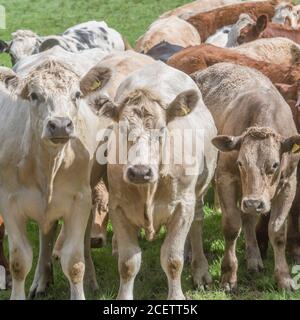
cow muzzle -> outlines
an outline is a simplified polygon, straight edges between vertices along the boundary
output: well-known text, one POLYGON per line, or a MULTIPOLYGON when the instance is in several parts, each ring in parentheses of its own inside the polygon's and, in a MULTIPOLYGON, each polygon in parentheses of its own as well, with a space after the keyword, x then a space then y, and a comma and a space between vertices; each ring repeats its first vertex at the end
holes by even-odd
POLYGON ((246 197, 242 199, 241 207, 242 211, 247 214, 264 214, 268 212, 267 206, 264 200, 260 198, 250 198, 246 197))
POLYGON ((50 120, 49 120, 46 126, 45 134, 45 138, 49 139, 52 143, 57 144, 63 144, 67 143, 70 139, 74 137, 74 127, 73 123, 69 118, 61 117, 57 117, 50 120))
POLYGON ((152 169, 151 168, 151 167, 143 165, 136 165, 128 167, 126 174, 126 176, 127 180, 131 183, 138 184, 147 184, 152 182, 154 177, 154 174, 152 169))

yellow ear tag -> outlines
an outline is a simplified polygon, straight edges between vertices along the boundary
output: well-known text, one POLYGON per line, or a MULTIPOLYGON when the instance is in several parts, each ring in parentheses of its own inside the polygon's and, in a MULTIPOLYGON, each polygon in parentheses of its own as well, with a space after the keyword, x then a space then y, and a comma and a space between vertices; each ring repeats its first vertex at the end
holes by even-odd
POLYGON ((300 150, 300 146, 298 144, 294 144, 292 149, 292 153, 296 153, 300 150))
POLYGON ((180 111, 181 111, 180 117, 181 116, 185 116, 189 114, 191 110, 190 109, 189 107, 184 105, 185 106, 182 106, 180 111))
POLYGON ((101 87, 101 81, 95 81, 91 87, 90 90, 93 91, 94 91, 101 87))

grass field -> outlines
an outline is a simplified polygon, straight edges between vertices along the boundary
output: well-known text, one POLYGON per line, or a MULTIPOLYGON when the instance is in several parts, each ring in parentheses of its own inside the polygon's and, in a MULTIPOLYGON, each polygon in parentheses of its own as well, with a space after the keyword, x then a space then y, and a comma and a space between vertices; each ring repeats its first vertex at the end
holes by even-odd
MULTIPOLYGON (((4 1, 0 0, 0 4, 5 6, 7 15, 7 30, 0 30, 0 38, 6 40, 10 39, 10 33, 18 29, 30 29, 41 35, 55 34, 63 32, 66 28, 81 22, 91 20, 103 20, 123 34, 132 44, 160 14, 170 9, 188 2, 188 0, 70 0, 10 0, 4 1)), ((270 250, 268 259, 265 263, 265 271, 257 275, 252 275, 247 272, 245 265, 243 238, 239 240, 237 251, 240 264, 239 271, 239 291, 237 295, 228 295, 219 289, 220 265, 224 249, 224 243, 220 225, 221 215, 209 208, 211 202, 208 198, 206 210, 204 230, 204 244, 214 282, 213 287, 207 293, 193 290, 189 267, 185 267, 182 278, 184 292, 189 299, 300 299, 300 291, 293 293, 278 292, 272 276, 273 272, 273 259, 272 250, 270 250)), ((160 266, 159 256, 160 246, 165 234, 161 232, 159 239, 152 243, 141 240, 141 246, 143 250, 143 258, 142 267, 136 281, 135 294, 135 299, 165 299, 167 295, 167 282, 164 274, 160 266)), ((116 258, 111 256, 111 244, 106 247, 92 251, 96 267, 100 290, 96 295, 87 294, 88 299, 114 299, 117 293, 119 281, 116 258)), ((69 288, 68 283, 61 271, 59 263, 54 261, 55 284, 50 288, 46 299, 69 299, 69 288)), ((38 231, 35 223, 30 222, 28 226, 28 232, 34 251, 34 265, 26 283, 27 291, 31 284, 38 253, 38 231)), ((0 65, 10 66, 9 56, 0 55, 0 65)), ((0 293, 0 299, 9 299, 10 291, 0 293)), ((108 243, 110 243, 112 234, 110 230, 108 243)))

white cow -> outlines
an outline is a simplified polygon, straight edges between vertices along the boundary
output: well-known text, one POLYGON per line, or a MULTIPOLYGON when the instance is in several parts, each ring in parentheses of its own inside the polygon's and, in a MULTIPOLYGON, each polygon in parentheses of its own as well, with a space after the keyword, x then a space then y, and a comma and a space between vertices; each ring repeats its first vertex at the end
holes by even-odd
MULTIPOLYGON (((218 152, 212 147, 211 140, 217 132, 211 115, 203 103, 201 94, 194 82, 187 75, 160 62, 156 62, 132 74, 122 82, 117 92, 115 104, 111 101, 105 104, 103 112, 122 125, 121 133, 127 130, 128 138, 128 156, 126 164, 108 164, 108 176, 110 192, 109 208, 118 247, 120 283, 118 299, 133 299, 134 280, 139 270, 141 262, 141 250, 138 244, 138 231, 144 227, 147 240, 153 240, 163 224, 167 226, 167 235, 161 249, 161 264, 168 278, 169 292, 168 299, 184 299, 181 287, 181 274, 183 267, 183 258, 184 244, 191 227, 191 234, 193 253, 192 270, 194 282, 198 286, 207 284, 210 280, 207 261, 203 253, 201 231, 203 197, 213 176, 218 152), (175 162, 175 157, 180 155, 180 148, 175 148, 174 152, 162 162, 163 154, 167 153, 168 146, 172 149, 172 144, 167 144, 169 134, 177 132, 182 139, 186 128, 192 136, 185 140, 186 153, 182 162, 175 162), (187 159, 193 155, 195 160, 188 164, 187 159), (196 141, 201 142, 199 148, 195 148, 196 141)), ((117 140, 117 145, 123 142, 117 140)))
POLYGON ((119 32, 111 28, 103 21, 89 21, 72 27, 66 30, 62 35, 40 36, 30 30, 18 30, 12 34, 12 41, 6 41, 0 40, 0 52, 10 53, 12 65, 16 64, 20 59, 52 48, 57 45, 70 52, 78 52, 89 49, 98 48, 107 53, 117 50, 124 51, 126 46, 127 46, 119 32))
POLYGON ((109 126, 111 121, 106 118, 97 118, 86 103, 81 97, 79 75, 64 63, 54 59, 44 59, 46 60, 34 68, 25 76, 0 71, 2 81, 10 91, 1 87, 0 120, 1 131, 0 146, 0 210, 3 215, 9 239, 10 265, 12 277, 12 288, 11 299, 25 299, 24 283, 32 264, 32 251, 26 235, 26 223, 29 217, 38 223, 40 230, 40 255, 32 291, 39 290, 39 284, 47 284, 51 266, 42 262, 50 260, 52 251, 49 243, 52 238, 53 226, 58 219, 63 218, 65 229, 65 239, 61 254, 62 269, 70 283, 71 299, 84 299, 83 280, 85 267, 84 252, 84 235, 91 208, 91 198, 90 177, 94 154, 98 144, 96 137, 99 129, 109 126))

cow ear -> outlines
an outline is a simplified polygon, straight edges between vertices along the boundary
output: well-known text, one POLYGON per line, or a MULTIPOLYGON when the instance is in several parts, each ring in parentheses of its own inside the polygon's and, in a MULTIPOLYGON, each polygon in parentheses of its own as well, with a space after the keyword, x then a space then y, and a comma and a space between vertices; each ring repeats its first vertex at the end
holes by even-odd
POLYGON ((258 34, 262 33, 266 28, 268 23, 268 16, 266 15, 262 15, 257 18, 256 26, 256 30, 258 34))
POLYGON ((286 99, 294 99, 294 95, 296 92, 296 85, 292 85, 281 83, 276 83, 275 85, 278 90, 282 96, 286 99))
POLYGON ((98 67, 96 66, 91 69, 82 79, 80 83, 80 89, 84 96, 88 96, 89 94, 93 93, 102 88, 103 88, 110 79, 112 75, 111 69, 103 67, 98 67))
POLYGON ((291 54, 292 58, 291 59, 291 63, 292 65, 296 65, 300 64, 300 48, 298 46, 294 45, 292 45, 291 50, 291 54))
POLYGON ((52 48, 56 46, 58 46, 62 47, 62 46, 59 40, 55 38, 49 38, 45 40, 40 44, 39 48, 39 52, 43 52, 52 48))
POLYGON ((212 140, 212 144, 219 150, 223 152, 229 152, 235 150, 239 150, 241 145, 242 139, 242 137, 241 136, 237 137, 231 136, 221 135, 216 137, 212 140))
POLYGON ((300 152, 300 135, 296 135, 294 136, 293 136, 284 140, 281 144, 281 148, 283 153, 290 152, 291 152, 295 154, 300 152))
POLYGON ((10 91, 15 91, 19 85, 20 83, 20 79, 19 77, 12 69, 4 67, 0 67, 0 82, 10 91))
POLYGON ((167 110, 167 122, 169 122, 173 120, 177 117, 183 117, 191 113, 197 105, 197 104, 199 100, 199 95, 197 91, 195 90, 188 90, 178 95, 174 100, 169 106, 167 110))
POLYGON ((119 110, 117 106, 108 97, 104 96, 100 96, 95 99, 89 105, 96 114, 100 117, 105 116, 103 117, 111 118, 113 121, 118 122, 119 120, 119 110))
POLYGON ((0 40, 0 53, 7 53, 9 50, 9 43, 6 42, 2 40, 0 40))

